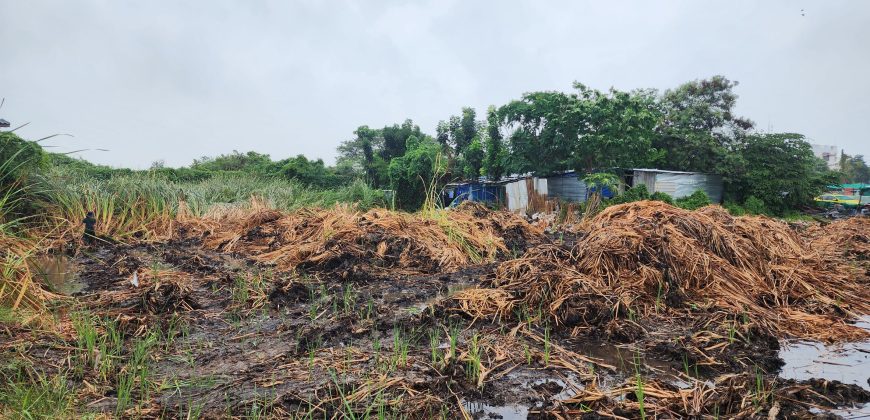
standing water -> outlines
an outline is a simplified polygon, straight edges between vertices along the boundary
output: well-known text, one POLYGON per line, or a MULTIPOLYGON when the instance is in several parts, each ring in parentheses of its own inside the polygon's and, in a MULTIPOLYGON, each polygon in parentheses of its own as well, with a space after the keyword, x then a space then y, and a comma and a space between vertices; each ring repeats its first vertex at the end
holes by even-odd
POLYGON ((68 257, 64 255, 44 255, 31 259, 29 263, 31 271, 36 279, 46 286, 46 288, 55 293, 66 295, 71 295, 82 291, 85 285, 78 280, 77 271, 77 265, 68 257))
MULTIPOLYGON (((836 380, 844 383, 858 385, 870 391, 870 342, 865 341, 827 346, 817 343, 799 341, 784 343, 780 356, 786 362, 782 369, 780 376, 787 379, 803 380, 813 378, 820 378, 828 380, 836 380)), ((870 418, 870 404, 866 404, 862 407, 843 410, 834 410, 833 412, 846 418, 870 418)), ((856 325, 870 331, 870 317, 864 317, 856 325)))

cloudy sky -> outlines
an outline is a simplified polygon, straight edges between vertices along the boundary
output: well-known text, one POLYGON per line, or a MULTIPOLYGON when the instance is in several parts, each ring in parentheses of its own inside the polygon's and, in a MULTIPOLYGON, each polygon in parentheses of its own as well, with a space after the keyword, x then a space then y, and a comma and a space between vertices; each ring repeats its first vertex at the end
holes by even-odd
POLYGON ((817 143, 838 145, 848 153, 870 155, 870 1, 852 1, 478 1, 54 1, 0 0, 0 96, 6 99, 0 115, 14 125, 31 122, 18 133, 30 139, 56 133, 70 133, 75 137, 52 140, 57 150, 108 148, 78 154, 84 158, 109 165, 144 168, 158 158, 173 166, 189 164, 194 157, 254 149, 281 158, 299 153, 333 162, 336 146, 362 124, 378 127, 411 118, 431 134, 437 122, 459 112, 461 106, 474 106, 481 114, 489 104, 499 105, 533 90, 569 90, 575 80, 599 89, 670 88, 686 81, 721 74, 738 82, 738 113, 755 121, 761 130, 801 132, 817 143))

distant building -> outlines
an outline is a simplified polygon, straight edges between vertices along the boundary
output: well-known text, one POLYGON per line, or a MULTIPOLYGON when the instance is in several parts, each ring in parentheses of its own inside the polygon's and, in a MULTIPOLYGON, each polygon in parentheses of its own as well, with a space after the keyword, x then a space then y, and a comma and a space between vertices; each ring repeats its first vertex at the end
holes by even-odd
POLYGON ((811 144, 812 150, 815 156, 825 161, 829 169, 834 170, 840 170, 840 163, 841 153, 837 146, 829 145, 825 145, 811 144))
MULTIPOLYGON (((721 203, 723 191, 723 181, 720 175, 705 174, 701 173, 638 168, 623 170, 623 181, 626 187, 646 186, 649 193, 660 192, 666 193, 675 199, 686 197, 699 190, 704 191, 713 203, 721 203)), ((549 196, 567 201, 586 201, 590 192, 584 182, 578 177, 573 170, 562 174, 552 176, 547 178, 550 184, 549 196)), ((602 193, 606 198, 615 194, 606 190, 602 193)))
MULTIPOLYGON (((445 188, 442 198, 445 205, 454 205, 467 200, 487 203, 513 211, 530 214, 542 211, 551 211, 559 201, 574 202, 585 202, 593 191, 574 170, 537 178, 531 175, 513 175, 499 181, 490 181, 483 178, 475 180, 448 184, 445 188)), ((608 198, 621 194, 623 188, 644 185, 649 193, 660 192, 666 193, 675 199, 686 197, 697 191, 704 191, 713 203, 721 203, 723 194, 723 176, 700 173, 637 168, 620 170, 624 184, 618 190, 602 189, 602 196, 608 198)))
POLYGON ((699 190, 704 191, 713 203, 721 203, 723 194, 723 179, 721 175, 706 174, 694 172, 671 171, 654 169, 633 169, 627 171, 625 179, 627 185, 634 187, 641 185, 645 185, 649 193, 659 192, 666 193, 675 199, 686 197, 699 190))
POLYGON ((0 127, 4 128, 9 127, 10 127, 10 123, 4 119, 0 119, 0 127))

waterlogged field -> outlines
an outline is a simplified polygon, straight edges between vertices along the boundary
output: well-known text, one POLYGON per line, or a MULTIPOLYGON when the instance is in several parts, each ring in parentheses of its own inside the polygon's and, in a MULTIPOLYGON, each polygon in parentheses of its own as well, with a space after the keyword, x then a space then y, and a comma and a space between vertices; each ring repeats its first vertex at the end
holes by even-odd
POLYGON ((65 252, 31 258, 33 277, 54 294, 44 317, 25 322, 0 313, 0 357, 6 385, 0 400, 4 417, 239 418, 808 418, 856 415, 870 399, 867 380, 867 317, 870 312, 868 221, 855 219, 821 227, 794 227, 766 218, 733 218, 714 206, 690 213, 661 203, 641 202, 612 207, 590 220, 574 225, 536 226, 516 216, 471 205, 410 215, 377 209, 364 212, 349 207, 283 212, 257 206, 176 221, 160 237, 64 248, 65 252))

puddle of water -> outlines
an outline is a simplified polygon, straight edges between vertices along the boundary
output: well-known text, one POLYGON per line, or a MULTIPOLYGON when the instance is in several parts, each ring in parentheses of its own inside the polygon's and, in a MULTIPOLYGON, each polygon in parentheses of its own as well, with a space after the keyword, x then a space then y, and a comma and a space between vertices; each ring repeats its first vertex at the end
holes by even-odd
MULTIPOLYGON (((826 346, 820 343, 804 342, 784 342, 779 354, 785 363, 780 376, 789 379, 803 380, 813 378, 820 378, 840 381, 844 383, 858 385, 869 391, 868 377, 870 377, 870 342, 857 342, 826 346)), ((865 316, 855 325, 870 332, 870 316, 865 316)))
POLYGON ((528 407, 522 405, 492 406, 486 404, 475 402, 463 401, 464 408, 473 418, 486 419, 522 420, 528 419, 528 407))
POLYGON ((833 346, 826 346, 816 343, 798 342, 785 344, 779 354, 785 362, 780 376, 787 379, 803 380, 813 378, 822 378, 830 380, 837 380, 844 383, 858 385, 870 391, 870 385, 867 381, 870 374, 870 343, 850 343, 833 346))
POLYGON ((80 282, 77 275, 77 265, 68 257, 64 255, 46 255, 33 258, 28 263, 32 273, 48 287, 52 292, 67 295, 71 295, 80 292, 84 289, 84 283, 80 282))
MULTIPOLYGON (((870 342, 862 342, 848 343, 828 346, 818 343, 798 341, 796 342, 783 342, 779 355, 785 363, 779 376, 787 379, 804 380, 812 378, 822 378, 860 386, 870 391, 870 342)), ((848 418, 870 418, 870 403, 861 407, 850 409, 832 410, 832 413, 848 418)), ((856 325, 870 331, 870 317, 863 317, 856 325)))
POLYGON ((655 358, 655 353, 647 352, 636 353, 629 349, 607 343, 575 340, 571 340, 567 347, 576 353, 600 360, 607 364, 615 367, 620 380, 626 377, 633 377, 636 372, 634 362, 636 357, 640 357, 643 368, 646 372, 642 372, 645 376, 673 381, 679 378, 683 372, 676 370, 669 362, 655 358))

